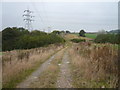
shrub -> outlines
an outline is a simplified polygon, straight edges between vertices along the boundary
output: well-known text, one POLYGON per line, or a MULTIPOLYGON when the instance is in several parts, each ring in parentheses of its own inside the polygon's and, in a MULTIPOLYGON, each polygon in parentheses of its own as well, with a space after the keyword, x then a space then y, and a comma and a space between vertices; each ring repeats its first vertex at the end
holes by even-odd
POLYGON ((83 30, 82 29, 79 33, 79 36, 85 37, 85 33, 87 33, 83 30))
POLYGON ((81 42, 85 42, 85 39, 71 39, 71 41, 77 43, 81 42))
POLYGON ((7 28, 2 31, 2 37, 3 35, 2 41, 3 43, 2 47, 3 45, 2 50, 4 51, 16 49, 29 49, 39 47, 45 46, 50 44, 59 43, 64 43, 65 41, 63 38, 57 35, 52 33, 53 34, 47 34, 47 33, 36 30, 35 30, 31 32, 28 32, 30 31, 23 29, 25 28, 17 28, 13 27, 15 28, 7 28))
POLYGON ((99 43, 109 43, 116 44, 120 44, 120 40, 119 37, 120 39, 120 34, 101 34, 97 35, 97 36, 94 41, 94 42, 99 43))

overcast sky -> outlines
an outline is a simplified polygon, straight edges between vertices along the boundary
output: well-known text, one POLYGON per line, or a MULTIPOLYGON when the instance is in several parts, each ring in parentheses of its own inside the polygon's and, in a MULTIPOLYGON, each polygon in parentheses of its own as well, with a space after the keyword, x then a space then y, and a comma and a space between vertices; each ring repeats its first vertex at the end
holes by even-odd
POLYGON ((47 27, 51 27, 51 30, 65 30, 76 31, 76 32, 82 29, 85 29, 85 31, 90 32, 90 31, 95 32, 103 29, 106 30, 113 30, 118 28, 118 3, 116 2, 5 2, 3 3, 2 4, 2 29, 6 28, 7 27, 23 27, 25 26, 25 22, 23 22, 23 16, 22 18, 23 12, 24 10, 28 8, 34 12, 33 15, 35 16, 34 19, 35 20, 32 24, 33 28, 36 29, 40 29, 40 30, 44 29, 47 31, 48 31, 47 27))

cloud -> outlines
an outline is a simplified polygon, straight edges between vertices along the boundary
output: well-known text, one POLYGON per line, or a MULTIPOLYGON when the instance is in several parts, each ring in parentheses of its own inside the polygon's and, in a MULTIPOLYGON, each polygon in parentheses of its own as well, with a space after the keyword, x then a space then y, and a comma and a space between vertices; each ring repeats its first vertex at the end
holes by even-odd
POLYGON ((117 2, 79 2, 80 3, 73 2, 75 3, 67 2, 60 2, 62 3, 55 2, 51 2, 39 3, 41 2, 35 3, 34 1, 34 4, 32 2, 27 3, 23 2, 22 3, 12 2, 7 2, 3 3, 3 9, 2 16, 3 22, 3 28, 10 26, 23 26, 24 28, 24 24, 22 16, 23 12, 27 7, 28 6, 33 11, 34 11, 35 18, 35 22, 33 22, 33 27, 37 29, 41 28, 41 29, 49 27, 47 26, 52 26, 52 29, 56 29, 54 28, 61 29, 69 29, 73 31, 78 31, 82 28, 83 30, 84 28, 88 31, 97 31, 101 29, 109 30, 113 29, 117 29, 118 21, 117 23, 118 17, 118 11, 117 2), (35 4, 35 6, 38 11, 38 13, 35 9, 34 6, 35 4), (40 19, 41 17, 42 19, 42 20, 40 19))

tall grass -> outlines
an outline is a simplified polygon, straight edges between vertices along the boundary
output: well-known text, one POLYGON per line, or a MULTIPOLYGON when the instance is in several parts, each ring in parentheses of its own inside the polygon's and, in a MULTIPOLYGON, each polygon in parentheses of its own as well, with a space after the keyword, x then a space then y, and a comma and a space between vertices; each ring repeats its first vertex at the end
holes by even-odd
POLYGON ((91 43, 85 42, 81 43, 72 45, 74 46, 70 49, 69 53, 71 57, 71 66, 73 73, 72 71, 73 79, 73 85, 78 88, 78 87, 83 88, 113 88, 117 87, 118 83, 118 62, 117 64, 118 60, 117 61, 118 54, 116 49, 111 47, 111 44, 103 44, 99 45, 91 43))
POLYGON ((3 71, 3 88, 12 88, 16 86, 17 84, 23 80, 35 70, 37 70, 35 69, 41 65, 39 64, 41 64, 46 60, 53 54, 62 48, 64 47, 61 45, 51 45, 47 47, 33 49, 25 50, 17 50, 6 52, 5 51, 2 57, 3 71))

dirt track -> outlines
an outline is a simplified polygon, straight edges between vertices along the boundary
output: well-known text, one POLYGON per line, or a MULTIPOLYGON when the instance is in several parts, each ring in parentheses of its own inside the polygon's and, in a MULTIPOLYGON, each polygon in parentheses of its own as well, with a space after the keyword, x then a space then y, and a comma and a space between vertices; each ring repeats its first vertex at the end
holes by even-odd
POLYGON ((40 75, 49 65, 52 60, 53 60, 57 53, 52 56, 45 62, 34 72, 28 77, 25 79, 27 80, 25 80, 19 84, 18 84, 17 88, 28 88, 31 83, 36 81, 38 77, 39 75, 40 77, 40 75))
POLYGON ((57 84, 57 88, 72 88, 72 84, 71 83, 72 81, 69 67, 69 62, 70 64, 69 60, 68 51, 66 51, 63 57, 61 66, 60 67, 60 73, 58 77, 57 84))
MULTIPOLYGON (((59 74, 57 78, 56 84, 56 88, 72 88, 72 86, 71 82, 72 82, 69 66, 69 62, 70 64, 69 59, 68 52, 68 48, 67 48, 62 58, 62 63, 58 66, 60 66, 60 70, 59 74)), ((52 56, 45 62, 34 72, 28 77, 24 81, 17 85, 17 88, 29 88, 30 86, 33 82, 37 82, 38 78, 42 73, 42 72, 46 70, 50 64, 50 62, 54 60, 55 56, 59 55, 59 52, 58 52, 52 56)))

